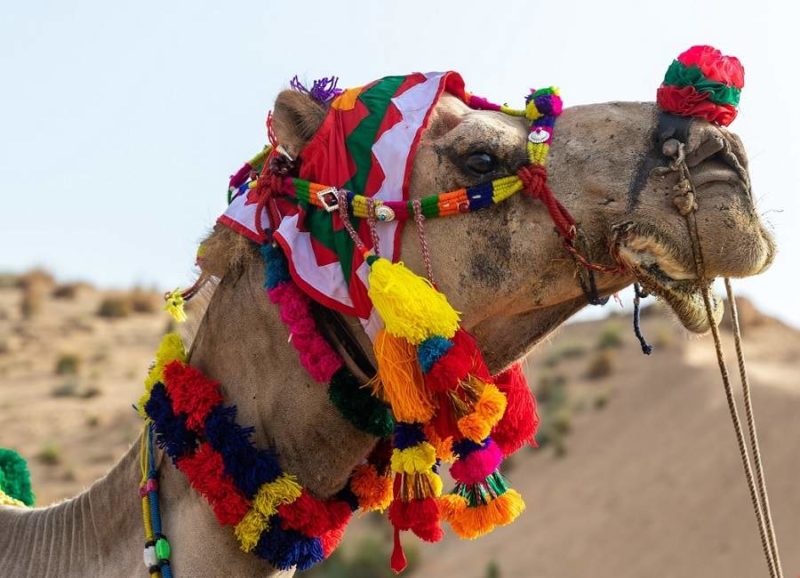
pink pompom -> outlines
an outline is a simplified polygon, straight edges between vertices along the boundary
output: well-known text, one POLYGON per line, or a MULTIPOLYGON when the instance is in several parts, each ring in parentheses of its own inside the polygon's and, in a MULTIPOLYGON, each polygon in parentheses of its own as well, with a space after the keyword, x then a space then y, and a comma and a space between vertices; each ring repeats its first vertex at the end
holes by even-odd
POLYGON ((484 447, 469 454, 464 458, 460 458, 450 467, 450 473, 456 481, 465 484, 475 484, 483 482, 486 478, 498 468, 503 458, 503 454, 497 444, 490 438, 484 447))

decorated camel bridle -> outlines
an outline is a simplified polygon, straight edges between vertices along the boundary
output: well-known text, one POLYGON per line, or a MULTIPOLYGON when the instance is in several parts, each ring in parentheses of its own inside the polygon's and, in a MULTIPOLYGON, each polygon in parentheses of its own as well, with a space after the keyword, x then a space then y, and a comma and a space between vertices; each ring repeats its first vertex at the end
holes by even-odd
MULTIPOLYGON (((395 531, 391 568, 400 573, 406 566, 399 532, 410 531, 425 541, 436 542, 444 536, 439 521, 447 521, 457 535, 470 540, 511 522, 524 510, 524 502, 499 471, 504 458, 534 440, 537 425, 536 404, 519 364, 496 376, 490 374, 474 339, 459 325, 459 315, 434 283, 423 224, 426 219, 456 215, 491 207, 520 192, 544 204, 566 249, 585 270, 619 273, 622 267, 593 264, 576 246, 580 228, 547 184, 546 162, 556 118, 563 107, 556 88, 531 91, 522 110, 514 110, 464 92, 462 98, 473 109, 499 111, 529 121, 527 145, 529 163, 512 175, 485 183, 415 200, 381 200, 352 190, 294 176, 295 162, 275 140, 231 178, 229 202, 239 200, 254 218, 247 231, 260 237, 268 298, 278 306, 302 365, 314 380, 327 386, 331 402, 354 427, 380 439, 366 461, 355 468, 342 491, 324 500, 313 495, 282 467, 274 448, 257 449, 250 438, 254 429, 237 424, 235 405, 225 405, 219 384, 188 364, 187 353, 177 334, 167 335, 160 346, 137 408, 147 422, 142 444, 142 501, 146 539, 145 562, 152 577, 171 578, 170 549, 161 527, 154 440, 209 504, 220 525, 231 526, 242 550, 259 556, 279 570, 311 568, 334 551, 354 510, 386 511, 395 531), (367 386, 359 382, 320 330, 311 299, 296 280, 295 264, 285 257, 287 249, 275 234, 284 218, 279 206, 283 202, 313 208, 344 228, 368 269, 368 297, 382 323, 372 338, 378 374, 367 386), (413 221, 417 227, 427 276, 423 277, 380 254, 377 223, 413 221), (444 495, 439 469, 447 462, 456 487, 444 495), (353 218, 367 221, 366 235, 354 225, 353 218)), ((685 84, 700 103, 731 96, 704 76, 705 83, 685 84)), ((327 78, 308 92, 323 102, 342 97, 327 78)), ((168 308, 181 318, 183 301, 193 295, 197 288, 169 295, 168 308)), ((669 72, 661 91, 670 93, 669 72)), ((249 224, 222 220, 237 229, 249 224)), ((659 92, 659 104, 669 109, 659 92)))

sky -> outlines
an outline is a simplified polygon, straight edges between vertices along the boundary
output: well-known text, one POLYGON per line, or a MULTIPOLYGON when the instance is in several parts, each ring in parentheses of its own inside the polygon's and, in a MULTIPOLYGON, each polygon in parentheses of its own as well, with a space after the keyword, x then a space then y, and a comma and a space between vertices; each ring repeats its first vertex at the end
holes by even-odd
POLYGON ((800 15, 794 3, 774 1, 575 2, 374 1, 334 2, 306 1, 143 1, 123 3, 82 0, 64 2, 27 0, 6 6, 0 25, 0 271, 21 271, 34 266, 46 267, 65 280, 88 280, 104 287, 147 286, 171 288, 191 281, 195 248, 225 207, 227 178, 265 143, 264 120, 274 98, 295 74, 307 81, 327 75, 339 75, 341 86, 357 86, 389 74, 451 69, 461 72, 469 90, 498 102, 518 102, 531 86, 559 85, 566 106, 613 100, 652 100, 669 62, 692 44, 711 44, 741 59, 747 71, 739 117, 733 125, 749 151, 754 195, 777 240, 780 251, 772 268, 761 276, 736 282, 737 292, 754 300, 763 309, 799 327, 800 311, 793 288, 800 237, 800 143, 800 118, 794 106, 799 90, 795 23, 800 15))

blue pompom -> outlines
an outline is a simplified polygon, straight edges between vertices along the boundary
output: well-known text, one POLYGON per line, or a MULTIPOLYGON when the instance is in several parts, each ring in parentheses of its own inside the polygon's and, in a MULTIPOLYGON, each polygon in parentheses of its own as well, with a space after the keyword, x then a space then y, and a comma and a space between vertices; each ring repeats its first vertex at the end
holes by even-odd
POLYGON ((395 427, 393 445, 393 447, 401 450, 415 446, 427 440, 420 424, 398 422, 395 427))
POLYGON ((432 336, 419 344, 417 352, 419 363, 423 373, 428 373, 436 362, 453 346, 453 341, 440 336, 432 336))
POLYGON ((174 463, 181 457, 194 450, 197 444, 197 436, 186 425, 186 415, 175 415, 165 387, 162 383, 155 383, 151 391, 150 397, 145 406, 145 411, 152 421, 158 434, 157 439, 158 444, 170 457, 174 463))
POLYGON ((473 452, 484 448, 490 441, 492 437, 488 437, 481 443, 477 443, 468 439, 464 439, 453 442, 452 449, 453 453, 461 459, 464 458, 473 452))
POLYGON ((261 246, 261 254, 264 259, 266 268, 265 271, 265 287, 270 290, 282 283, 290 280, 290 275, 286 258, 280 248, 271 244, 266 244, 261 246))
POLYGON ((294 530, 286 530, 281 527, 281 522, 279 516, 272 516, 270 529, 262 534, 254 550, 255 554, 266 560, 277 569, 285 571, 295 567, 299 570, 305 570, 320 562, 324 557, 321 542, 318 538, 310 538, 294 530))

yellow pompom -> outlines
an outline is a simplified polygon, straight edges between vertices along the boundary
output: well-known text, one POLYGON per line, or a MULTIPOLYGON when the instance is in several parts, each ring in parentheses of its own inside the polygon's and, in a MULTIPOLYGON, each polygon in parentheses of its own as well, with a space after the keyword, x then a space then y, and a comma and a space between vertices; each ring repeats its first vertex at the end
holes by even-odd
POLYGON ((283 474, 274 481, 263 484, 259 489, 253 500, 253 507, 264 516, 268 517, 276 514, 278 505, 291 503, 301 496, 302 489, 293 476, 287 474, 283 474))
POLYGON ((0 506, 27 507, 25 503, 11 496, 0 490, 0 506))
POLYGON ((500 421, 505 412, 507 404, 507 399, 504 393, 499 390, 493 383, 487 383, 482 392, 478 401, 475 405, 474 411, 481 416, 493 427, 500 421))
POLYGON ((393 450, 391 458, 391 467, 393 471, 407 474, 427 472, 432 468, 436 460, 436 454, 435 449, 429 442, 422 442, 421 444, 401 450, 397 449, 393 450))
POLYGON ((501 419, 505 411, 507 404, 506 396, 493 383, 485 383, 474 378, 471 383, 476 393, 480 391, 478 398, 470 412, 459 419, 457 423, 460 432, 469 439, 478 443, 486 438, 501 419))
POLYGON ((378 258, 372 263, 369 278, 369 296, 383 321, 387 332, 395 336, 403 338, 415 345, 434 335, 450 338, 454 335, 458 327, 459 315, 450 305, 445 296, 433 287, 428 280, 415 274, 401 263, 392 263, 384 258, 378 258))
POLYGON ((490 435, 492 427, 482 416, 477 413, 471 413, 458 420, 457 425, 459 430, 466 438, 475 442, 479 443, 490 435))
POLYGON ((152 388, 155 383, 163 381, 163 373, 165 366, 174 361, 180 361, 185 363, 187 359, 185 348, 181 337, 176 333, 168 333, 163 337, 156 353, 155 359, 151 368, 144 382, 145 388, 145 392, 139 400, 137 408, 141 417, 147 417, 144 408, 149 399, 152 388))
POLYGON ((164 309, 179 323, 186 321, 187 317, 184 309, 185 301, 179 289, 175 289, 170 293, 165 296, 165 302, 164 309))
POLYGON ((418 362, 415 348, 407 341, 381 330, 377 335, 373 345, 378 367, 378 374, 383 397, 390 403, 395 420, 411 423, 424 423, 431 419, 435 411, 435 407, 425 386, 422 372, 418 362))
POLYGON ((540 118, 543 116, 536 106, 535 99, 531 98, 527 104, 525 110, 525 114, 527 121, 531 122, 540 118))
POLYGON ((254 549, 258 542, 262 533, 269 529, 269 519, 256 510, 252 508, 236 526, 234 530, 235 535, 240 544, 240 548, 245 552, 250 552, 254 549))

